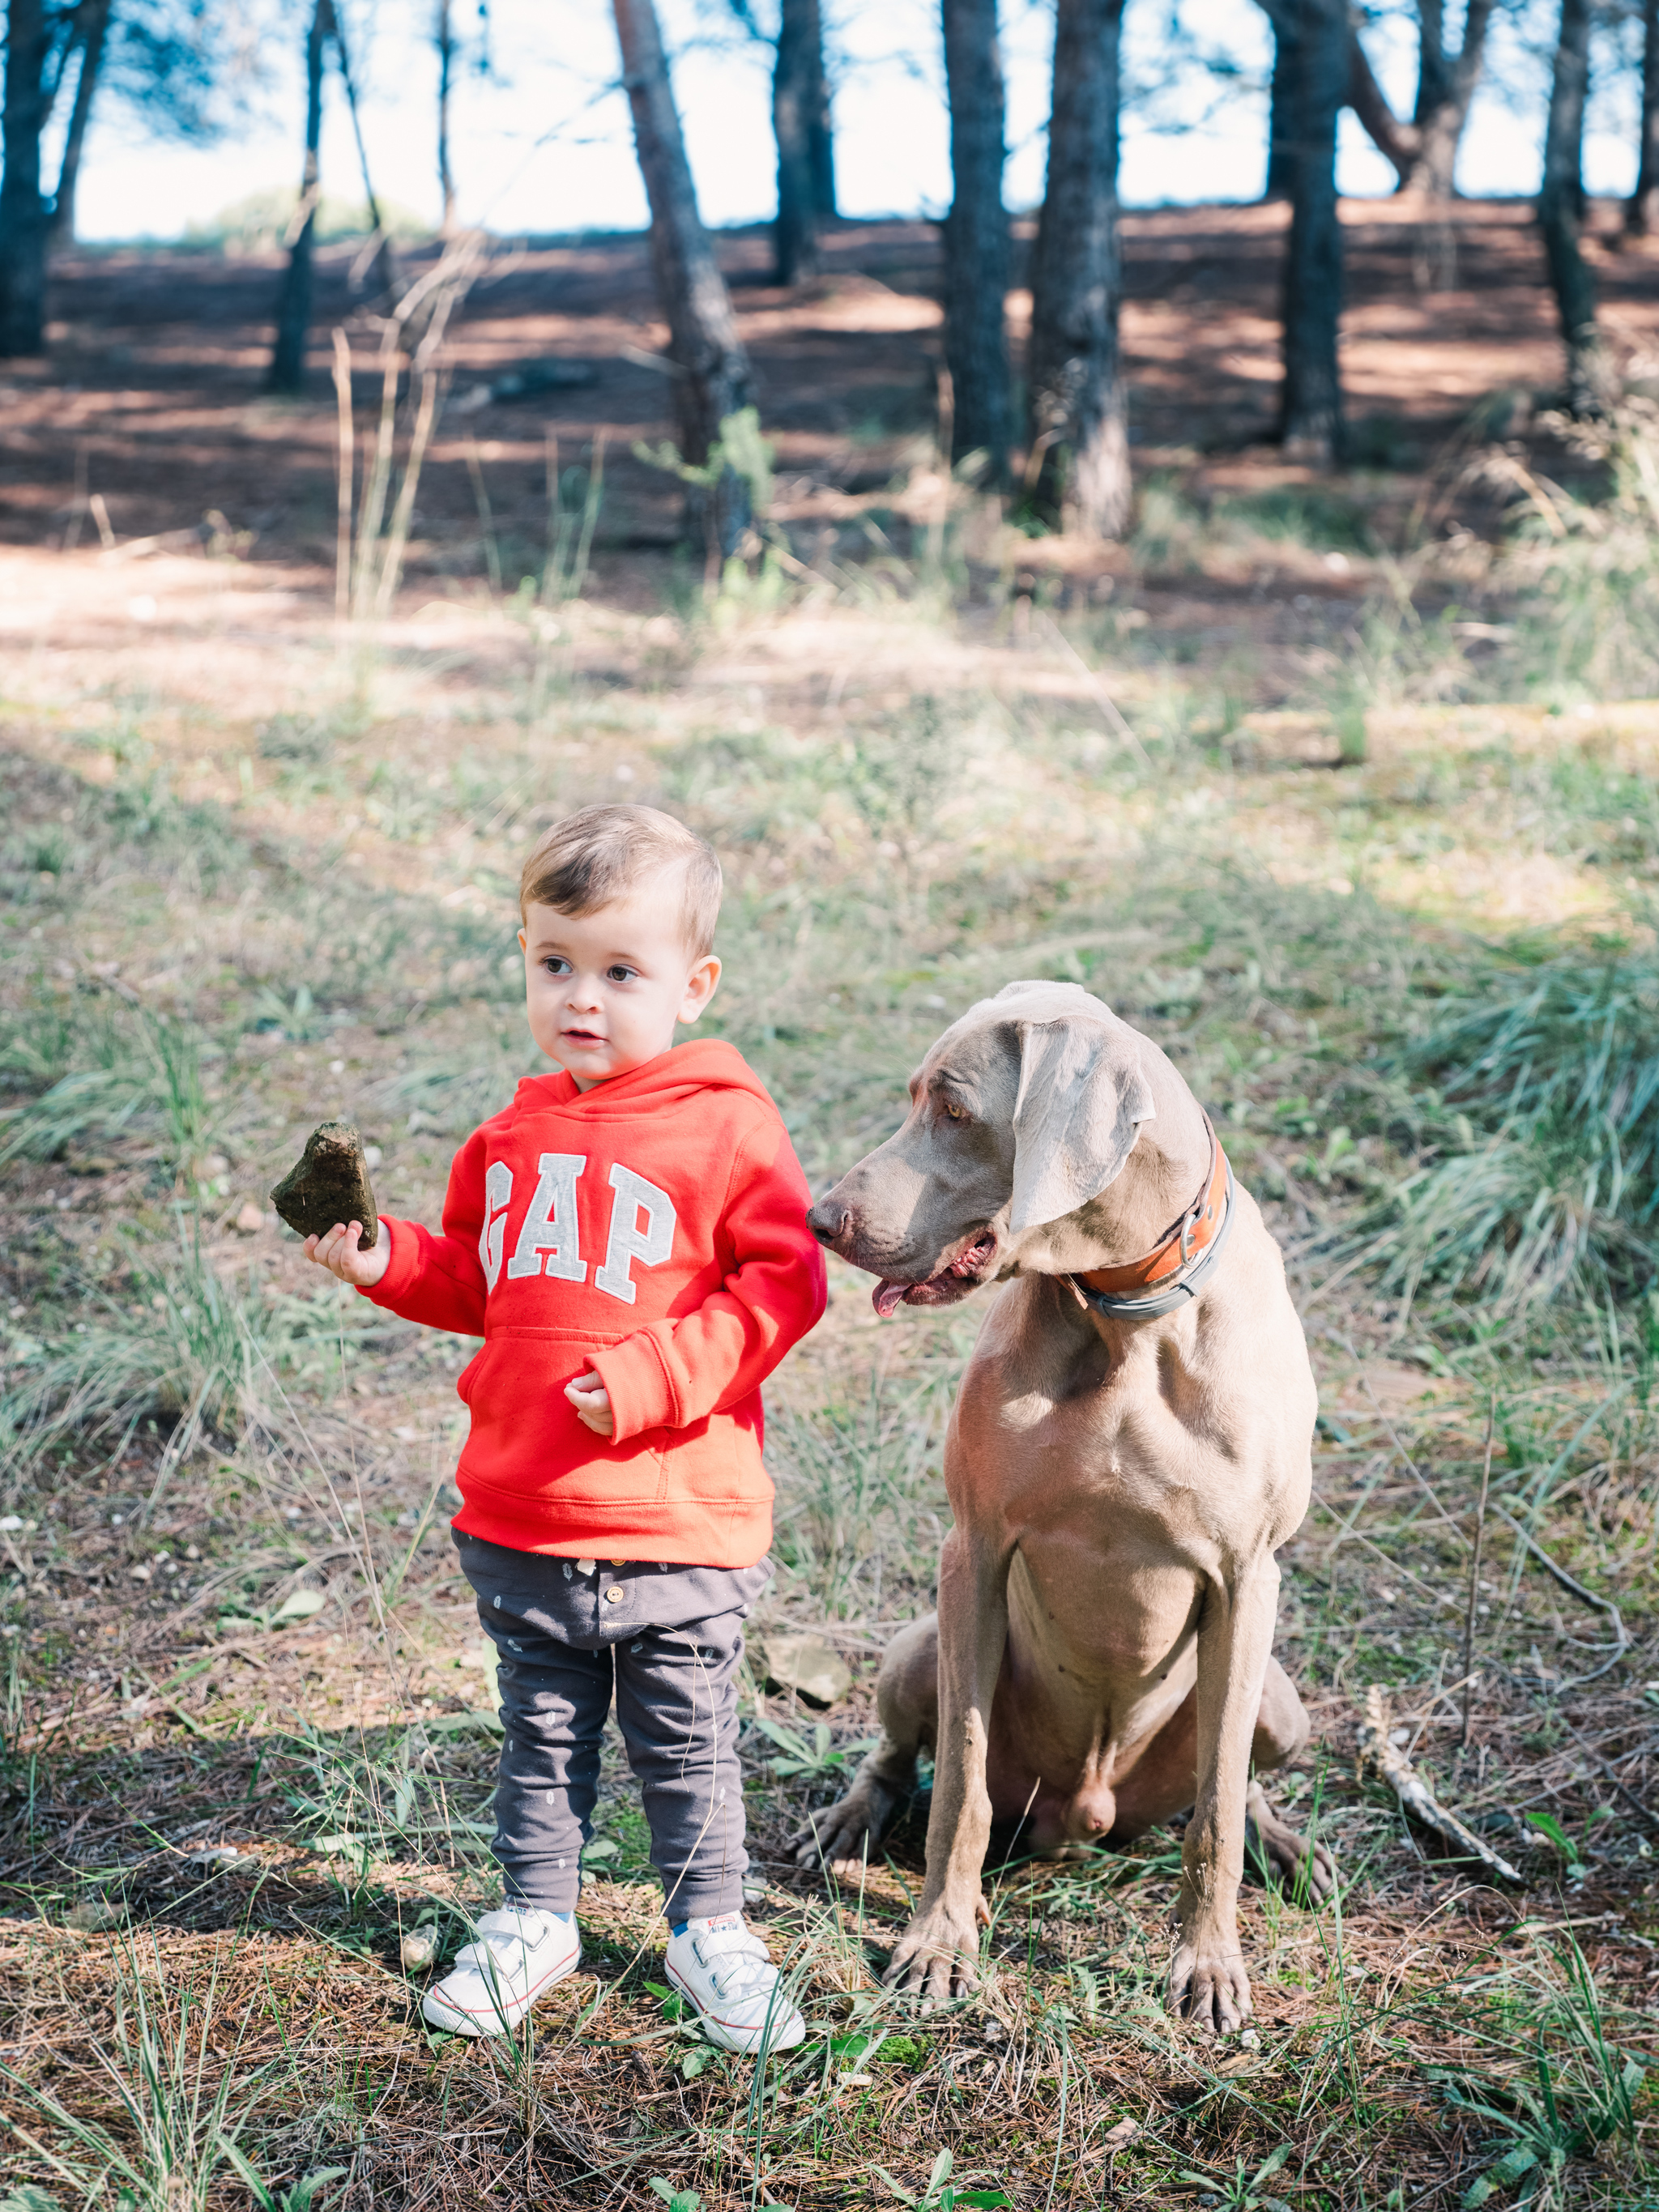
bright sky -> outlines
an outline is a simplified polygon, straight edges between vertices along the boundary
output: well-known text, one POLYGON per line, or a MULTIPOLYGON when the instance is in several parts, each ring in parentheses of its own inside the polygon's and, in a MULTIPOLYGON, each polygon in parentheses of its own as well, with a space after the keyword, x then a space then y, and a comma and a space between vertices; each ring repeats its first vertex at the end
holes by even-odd
MULTIPOLYGON (((617 64, 607 0, 494 0, 490 10, 491 75, 465 70, 454 94, 452 157, 464 219, 505 234, 638 228, 646 214, 623 97, 611 88, 617 64)), ((825 0, 837 70, 835 120, 841 207, 850 216, 940 214, 950 194, 937 6, 927 0, 825 0)), ((302 112, 298 32, 269 53, 269 81, 248 119, 217 147, 197 149, 141 139, 118 112, 94 123, 83 165, 78 213, 84 238, 170 237, 253 191, 295 184, 302 112)), ((675 54, 675 82, 703 215, 714 226, 764 219, 775 205, 767 49, 737 33, 721 0, 659 0, 675 54)), ((435 77, 429 0, 344 0, 356 37, 370 162, 380 196, 430 218, 438 211, 434 137, 435 77)), ((1265 99, 1206 79, 1186 81, 1164 100, 1164 115, 1193 125, 1174 132, 1136 113, 1125 122, 1121 188, 1129 204, 1255 198, 1264 170, 1265 99)), ((1484 91, 1464 144, 1459 183, 1471 194, 1526 192, 1536 187, 1544 84, 1538 64, 1507 31, 1511 45, 1497 56, 1505 79, 1530 94, 1516 104, 1484 91)), ((1003 0, 1011 154, 1006 190, 1011 207, 1031 207, 1042 198, 1051 11, 1042 0, 1003 0)), ((1596 99, 1585 153, 1591 191, 1628 191, 1634 171, 1634 123, 1627 77, 1596 99)), ((1252 0, 1186 0, 1185 20, 1207 46, 1229 52, 1262 82, 1270 52, 1264 15, 1252 0)), ((362 196, 343 96, 331 77, 323 157, 325 191, 356 203, 362 196)), ((1369 49, 1398 111, 1410 106, 1414 60, 1402 19, 1367 33, 1369 49)), ((1350 194, 1386 192, 1393 173, 1345 112, 1339 183, 1350 194)), ((1131 68, 1145 76, 1157 64, 1164 0, 1128 0, 1126 33, 1131 68)), ((457 27, 471 27, 472 0, 456 0, 457 27)))

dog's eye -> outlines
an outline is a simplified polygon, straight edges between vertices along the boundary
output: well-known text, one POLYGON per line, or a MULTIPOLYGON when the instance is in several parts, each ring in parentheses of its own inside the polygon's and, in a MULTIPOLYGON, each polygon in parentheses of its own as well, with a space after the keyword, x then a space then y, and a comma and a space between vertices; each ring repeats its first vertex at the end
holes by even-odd
POLYGON ((944 1104, 944 1111, 947 1117, 955 1121, 964 1122, 971 1118, 966 1109, 959 1105, 946 1101, 944 1104))

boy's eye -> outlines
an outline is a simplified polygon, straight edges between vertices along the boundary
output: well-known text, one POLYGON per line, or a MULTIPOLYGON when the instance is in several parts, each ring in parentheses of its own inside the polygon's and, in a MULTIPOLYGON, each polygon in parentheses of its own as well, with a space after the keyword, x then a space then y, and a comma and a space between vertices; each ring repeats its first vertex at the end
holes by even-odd
POLYGON ((556 976, 570 972, 568 962, 560 956, 552 956, 544 960, 542 964, 550 975, 556 976))
POLYGON ((607 979, 616 983, 622 983, 633 979, 635 971, 622 964, 614 964, 607 971, 607 979))

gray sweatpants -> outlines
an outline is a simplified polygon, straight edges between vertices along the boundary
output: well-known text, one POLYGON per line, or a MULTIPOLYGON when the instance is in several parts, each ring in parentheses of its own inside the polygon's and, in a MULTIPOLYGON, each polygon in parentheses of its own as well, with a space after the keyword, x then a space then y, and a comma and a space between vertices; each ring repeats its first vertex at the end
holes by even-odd
POLYGON ((744 1570, 601 1561, 595 1565, 509 1549, 454 1531, 460 1562, 477 1595, 480 1622, 496 1646, 503 1738, 493 1844, 508 1897, 562 1913, 576 1905, 580 1849, 589 1836, 599 1780, 602 1731, 615 1693, 617 1719, 652 1833, 652 1860, 664 1884, 670 1923, 739 1910, 745 1868, 736 1679, 744 1616, 771 1577, 769 1560, 744 1570))

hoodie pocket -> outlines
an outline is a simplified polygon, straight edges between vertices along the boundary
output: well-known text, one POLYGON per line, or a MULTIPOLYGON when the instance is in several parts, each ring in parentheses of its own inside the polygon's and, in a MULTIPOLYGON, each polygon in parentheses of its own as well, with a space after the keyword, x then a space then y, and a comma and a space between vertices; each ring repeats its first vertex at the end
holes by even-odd
POLYGON ((667 1431, 650 1431, 617 1444, 586 1427, 564 1394, 568 1383, 586 1369, 590 1353, 604 1348, 606 1339, 591 1329, 508 1328, 495 1329, 458 1380, 457 1389, 471 1414, 471 1431, 460 1462, 471 1481, 522 1500, 542 1497, 561 1508, 577 1504, 602 1512, 606 1505, 633 1506, 661 1499, 667 1431))

